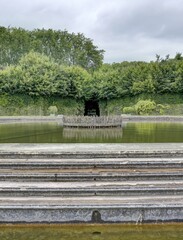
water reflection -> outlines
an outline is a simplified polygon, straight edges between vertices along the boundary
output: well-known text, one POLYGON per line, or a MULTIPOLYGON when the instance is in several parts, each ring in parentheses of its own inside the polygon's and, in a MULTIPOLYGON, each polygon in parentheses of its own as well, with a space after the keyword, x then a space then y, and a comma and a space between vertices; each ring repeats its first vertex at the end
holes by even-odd
POLYGON ((122 128, 103 128, 91 129, 85 128, 87 129, 81 128, 82 129, 76 128, 64 128, 63 131, 63 138, 64 138, 76 141, 81 141, 81 139, 84 141, 90 139, 92 140, 90 141, 95 141, 96 139, 101 142, 106 141, 113 139, 122 139, 123 133, 122 128))
POLYGON ((183 142, 183 124, 181 123, 144 123, 140 122, 142 123, 129 123, 125 129, 124 127, 124 133, 123 142, 140 143, 147 143, 174 142, 183 142), (130 140, 128 136, 132 136, 130 138, 130 140))
POLYGON ((0 124, 0 143, 149 143, 172 142, 183 142, 183 123, 129 123, 120 128, 90 129, 64 128, 55 123, 31 123, 27 124, 0 124))
POLYGON ((92 239, 111 240, 158 240, 169 240, 167 239, 176 240, 183 240, 183 224, 175 224, 173 225, 119 225, 50 225, 20 226, 0 226, 0 239, 3 240, 65 240, 88 240, 92 239))

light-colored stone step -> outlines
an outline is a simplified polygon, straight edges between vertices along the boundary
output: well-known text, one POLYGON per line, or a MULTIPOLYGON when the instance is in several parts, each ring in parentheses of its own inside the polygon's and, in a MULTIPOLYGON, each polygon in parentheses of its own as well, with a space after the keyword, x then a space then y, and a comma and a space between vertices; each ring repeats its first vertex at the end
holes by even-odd
POLYGON ((155 222, 162 221, 183 221, 183 144, 52 144, 0 144, 0 223, 24 222, 28 223, 35 222, 57 223, 76 222, 133 222, 138 223, 151 221, 155 222))
POLYGON ((104 168, 117 169, 122 168, 120 169, 131 168, 141 168, 139 169, 148 168, 183 168, 183 157, 175 158, 118 158, 94 158, 72 159, 68 159, 62 158, 58 159, 52 158, 19 158, 21 159, 13 158, 4 158, 2 159, 0 154, 0 168, 2 169, 6 168, 17 169, 35 169, 33 168, 40 169, 59 169, 57 168, 67 169, 72 168, 72 169, 95 168, 104 168))
POLYGON ((0 182, 0 196, 90 196, 94 195, 113 196, 138 196, 147 195, 145 196, 152 195, 179 195, 183 194, 183 180, 175 180, 173 181, 139 181, 109 182, 53 182, 55 183, 49 182, 7 182, 9 181, 4 182, 0 182))
POLYGON ((119 157, 126 158, 143 158, 164 157, 168 158, 175 157, 183 157, 183 143, 162 143, 140 144, 134 143, 136 144, 0 144, 0 158, 46 158, 72 158, 76 159, 81 158, 121 158, 119 157))
POLYGON ((75 206, 82 207, 87 207, 91 206, 95 207, 97 206, 101 208, 103 206, 125 206, 129 207, 133 206, 139 206, 141 207, 146 206, 153 207, 157 206, 161 207, 174 206, 183 206, 182 195, 168 195, 164 196, 160 195, 156 195, 152 197, 150 196, 110 196, 106 197, 100 196, 68 197, 30 197, 32 196, 26 197, 0 197, 0 209, 5 207, 9 208, 13 206, 17 207, 24 206, 24 208, 34 206, 34 208, 43 208, 47 206, 53 208, 56 206, 62 208, 67 207, 67 208, 75 206))
POLYGON ((113 223, 120 222, 135 223, 137 224, 147 222, 164 222, 168 221, 174 222, 182 220, 183 212, 183 205, 182 196, 164 196, 159 195, 155 196, 122 197, 102 197, 98 196, 82 197, 76 197, 72 198, 68 197, 25 197, 0 197, 0 222, 3 223, 82 223, 113 223))
POLYGON ((32 181, 62 182, 81 181, 136 181, 143 180, 141 181, 150 180, 183 180, 183 169, 148 169, 129 169, 131 168, 123 169, 104 169, 100 168, 100 169, 96 168, 92 169, 54 169, 30 169, 32 170, 24 169, 14 169, 8 168, 10 169, 0 169, 0 181, 23 181, 21 182, 32 181))

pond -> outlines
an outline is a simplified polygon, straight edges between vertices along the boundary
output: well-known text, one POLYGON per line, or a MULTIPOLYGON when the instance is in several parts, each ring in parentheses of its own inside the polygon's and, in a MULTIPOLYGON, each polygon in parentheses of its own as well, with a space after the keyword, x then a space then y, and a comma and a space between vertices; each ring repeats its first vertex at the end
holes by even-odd
POLYGON ((169 123, 171 122, 155 123, 140 122, 136 123, 127 123, 122 126, 122 128, 91 129, 65 128, 56 123, 32 123, 0 124, 0 143, 162 143, 175 142, 173 143, 183 142, 183 123, 169 123))
POLYGON ((14 226, 0 226, 0 239, 3 240, 91 240, 95 239, 102 240, 169 240, 167 239, 176 240, 183 240, 183 224, 161 225, 155 224, 157 225, 38 225, 30 226, 26 225, 14 226))

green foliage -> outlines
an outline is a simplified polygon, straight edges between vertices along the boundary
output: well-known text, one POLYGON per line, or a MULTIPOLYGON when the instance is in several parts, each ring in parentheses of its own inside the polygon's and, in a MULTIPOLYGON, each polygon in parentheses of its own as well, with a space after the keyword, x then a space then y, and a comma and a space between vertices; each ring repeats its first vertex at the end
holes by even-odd
POLYGON ((115 99, 108 100, 107 103, 106 110, 107 108, 107 114, 112 115, 110 114, 119 115, 123 112, 124 107, 134 107, 134 106, 139 99, 139 96, 135 96, 131 97, 128 96, 126 97, 115 99))
POLYGON ((57 114, 74 115, 79 115, 83 114, 84 110, 84 106, 82 101, 77 101, 72 98, 72 99, 68 98, 52 97, 48 98, 44 97, 34 97, 26 95, 16 95, 0 94, 0 115, 2 116, 6 116, 27 115, 47 115, 48 113, 48 108, 51 106, 56 106, 58 110, 57 114))
POLYGON ((71 66, 73 67, 67 67, 63 68, 62 73, 62 78, 64 78, 67 85, 66 89, 67 95, 68 97, 72 97, 76 99, 87 98, 88 94, 90 99, 90 92, 87 91, 88 87, 91 87, 91 76, 86 70, 81 68, 82 67, 75 66, 71 66))
POLYGON ((153 114, 157 115, 161 114, 160 115, 164 114, 166 109, 169 107, 161 104, 156 104, 155 101, 149 100, 139 100, 134 106, 126 107, 123 108, 123 113, 126 114, 132 114, 145 115, 149 115, 153 114))
POLYGON ((78 66, 74 66, 68 67, 60 66, 47 56, 32 51, 21 58, 18 64, 14 66, 10 66, 1 71, 0 72, 0 92, 4 93, 19 94, 24 94, 32 96, 59 96, 63 98, 68 97, 72 97, 76 99, 90 97, 90 92, 87 92, 87 88, 91 87, 92 90, 91 81, 91 75, 84 69, 78 66))
POLYGON ((48 109, 48 113, 51 114, 56 115, 58 112, 58 108, 55 106, 50 106, 48 109))
POLYGON ((134 114, 135 112, 135 108, 133 107, 124 107, 123 109, 123 113, 126 114, 134 114))
POLYGON ((183 93, 183 60, 180 56, 176 56, 174 59, 170 59, 168 55, 166 58, 161 60, 160 56, 157 61, 148 63, 144 62, 126 62, 111 64, 104 64, 99 70, 95 72, 93 78, 95 78, 95 89, 96 95, 98 95, 100 99, 109 99, 129 97, 135 96, 143 94, 165 94, 170 93, 174 94, 179 93, 183 93))
POLYGON ((148 100, 141 100, 137 102, 135 106, 135 110, 138 115, 148 115, 152 113, 154 110, 155 112, 156 107, 156 103, 154 101, 148 100))
POLYGON ((0 107, 7 107, 7 106, 9 103, 8 95, 6 94, 2 95, 0 95, 0 107))
POLYGON ((94 45, 92 40, 86 37, 80 33, 76 34, 65 31, 57 31, 50 29, 47 30, 43 29, 38 29, 31 31, 25 30, 21 28, 10 28, 0 27, 0 65, 4 66, 12 64, 17 64, 22 56, 27 54, 32 50, 38 52, 54 59, 57 63, 69 66, 73 65, 77 65, 92 71, 100 67, 102 63, 104 50, 98 50, 98 47, 94 45))
MULTIPOLYGON (((0 94, 0 116, 11 115, 48 115, 48 108, 51 106, 56 106, 58 110, 57 114, 72 115, 84 115, 84 100, 77 100, 77 101, 73 98, 63 98, 55 96, 48 97, 39 97, 24 95, 18 95, 0 94)), ((137 114, 135 111, 135 107, 136 103, 143 99, 143 100, 150 99, 156 103, 156 109, 148 114, 155 115, 159 115, 163 114, 168 115, 183 115, 183 95, 176 95, 172 96, 172 94, 156 95, 150 95, 140 95, 132 97, 127 97, 119 99, 105 100, 99 100, 100 108, 100 113, 103 115, 114 115, 123 113, 128 114, 137 114)))
POLYGON ((109 114, 122 114, 120 113, 129 114, 137 114, 134 109, 135 109, 135 105, 141 100, 146 100, 150 99, 150 100, 155 102, 156 104, 156 109, 150 113, 148 114, 151 115, 183 115, 183 95, 179 94, 173 94, 175 95, 168 93, 170 94, 160 94, 162 95, 156 94, 145 94, 137 95, 132 97, 128 97, 117 99, 108 100, 107 103, 106 108, 106 112, 109 114))
POLYGON ((163 105, 161 104, 157 104, 156 107, 156 112, 161 115, 163 115, 168 108, 169 110, 169 106, 163 105))
MULTIPOLYGON (((127 62, 108 64, 102 64, 103 55, 103 51, 94 46, 92 40, 87 38, 82 34, 71 34, 66 31, 42 30, 27 31, 20 28, 8 28, 0 27, 0 94, 4 95, 6 94, 15 96, 20 95, 36 99, 47 98, 73 99, 74 103, 92 99, 99 100, 102 102, 111 102, 106 106, 107 110, 102 110, 102 112, 120 114, 124 107, 132 107, 140 100, 154 100, 158 104, 166 105, 166 95, 168 103, 174 104, 178 103, 182 104, 182 100, 180 96, 183 94, 183 56, 179 53, 172 59, 167 55, 164 59, 157 55, 156 61, 146 62, 127 62), (116 106, 115 101, 121 104, 116 106), (164 98, 160 97, 163 93, 164 98)), ((168 109, 159 106, 156 111, 160 114, 166 113, 168 109)), ((1 107, 6 104, 5 100, 1 99, 1 107)), ((82 107, 77 108, 77 112, 83 112, 82 107)), ((58 111, 65 111, 60 109, 57 104, 58 111)), ((41 114, 43 110, 38 110, 41 114)), ((41 101, 39 105, 43 106, 41 101)), ((48 107, 53 105, 49 103, 48 107)), ((126 109, 127 112, 132 110, 126 109)))
MULTIPOLYGON (((22 57, 18 65, 8 67, 1 71, 0 78, 1 88, 1 92, 5 92, 13 94, 27 94, 31 96, 52 95, 56 94, 58 81, 57 77, 60 70, 60 66, 46 56, 32 51, 30 53, 22 57)), ((64 81, 58 83, 61 84, 62 93, 64 96, 64 91, 66 88, 66 82, 64 81)))
POLYGON ((146 79, 143 81, 136 81, 134 82, 132 87, 132 91, 135 95, 138 94, 145 92, 148 93, 154 93, 155 91, 155 82, 153 80, 151 75, 148 75, 146 79))
POLYGON ((117 81, 118 77, 118 73, 109 66, 111 65, 102 65, 104 66, 93 74, 93 84, 95 91, 94 90, 95 95, 97 95, 99 99, 111 99, 116 97, 117 95, 117 91, 116 86, 118 86, 117 81))

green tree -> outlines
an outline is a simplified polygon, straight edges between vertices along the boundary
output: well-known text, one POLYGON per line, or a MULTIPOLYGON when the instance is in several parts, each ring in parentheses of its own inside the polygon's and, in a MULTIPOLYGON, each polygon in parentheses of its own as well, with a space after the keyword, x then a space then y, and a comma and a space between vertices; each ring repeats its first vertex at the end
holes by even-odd
POLYGON ((54 59, 57 63, 69 66, 74 65, 78 65, 88 70, 94 70, 98 68, 102 65, 104 51, 98 49, 98 47, 94 45, 92 40, 86 37, 82 34, 69 33, 66 31, 58 31, 50 29, 47 30, 43 29, 37 29, 30 31, 20 28, 8 28, 0 27, 0 65, 4 65, 4 66, 18 63, 18 62, 22 56, 28 53, 32 50, 41 54, 43 54, 54 59))
POLYGON ((42 54, 36 53, 32 51, 26 55, 21 58, 18 65, 8 67, 0 72, 0 80, 1 92, 5 92, 15 94, 19 93, 26 94, 33 96, 48 96, 53 95, 57 93, 58 85, 60 88, 60 95, 65 96, 67 84, 65 79, 58 78, 60 71, 60 66, 52 60, 46 56, 42 54))
POLYGON ((81 98, 85 98, 85 96, 89 94, 86 90, 89 85, 91 88, 91 75, 84 69, 78 66, 72 66, 70 67, 63 67, 62 70, 62 76, 65 80, 67 84, 66 90, 67 94, 68 97, 72 97, 77 99, 81 98))
POLYGON ((144 81, 140 81, 136 82, 138 81, 133 82, 132 91, 132 93, 136 95, 136 94, 145 93, 155 93, 155 82, 153 80, 152 75, 151 77, 150 73, 144 81))

